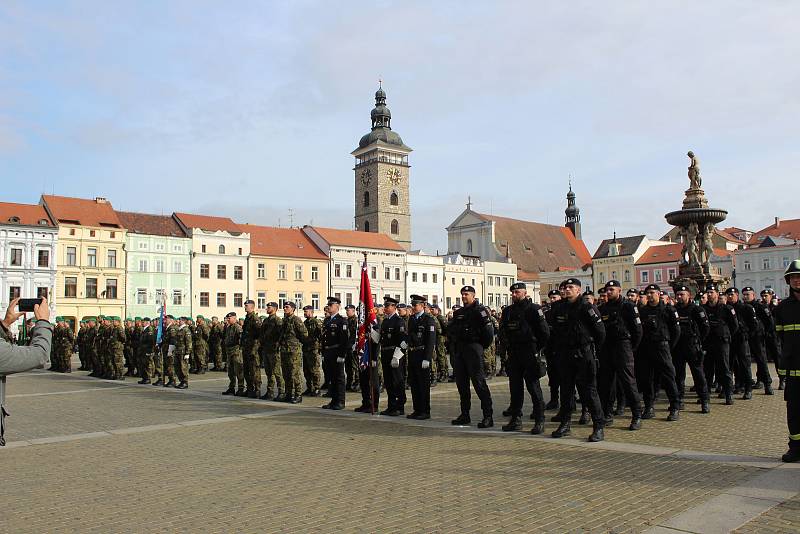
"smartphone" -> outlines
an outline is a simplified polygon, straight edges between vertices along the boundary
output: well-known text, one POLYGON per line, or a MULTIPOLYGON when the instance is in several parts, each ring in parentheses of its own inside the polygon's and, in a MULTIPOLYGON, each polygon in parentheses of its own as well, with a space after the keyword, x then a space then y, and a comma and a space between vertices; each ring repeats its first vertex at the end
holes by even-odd
POLYGON ((21 299, 18 303, 18 308, 19 312, 34 312, 34 306, 42 303, 42 298, 27 298, 21 299))

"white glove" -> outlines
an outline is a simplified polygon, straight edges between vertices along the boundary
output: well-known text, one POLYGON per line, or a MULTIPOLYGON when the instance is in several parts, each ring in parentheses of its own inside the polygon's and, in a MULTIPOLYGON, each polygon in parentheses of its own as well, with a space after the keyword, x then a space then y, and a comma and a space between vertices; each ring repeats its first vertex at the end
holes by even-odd
POLYGON ((380 333, 377 329, 372 329, 370 333, 371 340, 375 343, 379 343, 380 341, 380 333))
POLYGON ((393 354, 392 358, 395 359, 399 360, 403 358, 403 353, 400 347, 396 347, 393 354))
POLYGON ((426 360, 422 360, 421 365, 422 369, 428 369, 430 366, 430 361, 426 360))
POLYGON ((343 357, 337 357, 336 362, 340 364, 345 362, 345 358, 343 357))
POLYGON ((172 356, 175 350, 175 345, 169 345, 168 348, 168 356, 172 356))
POLYGON ((183 359, 187 361, 189 360, 189 355, 187 355, 189 354, 185 355, 183 359))
POLYGON ((404 341, 403 340, 400 344, 400 348, 404 350, 408 347, 407 343, 404 341))
POLYGON ((371 368, 372 367, 377 367, 377 363, 379 362, 376 361, 370 361, 371 368))
POLYGON ((353 353, 354 352, 358 352, 357 351, 358 342, 355 342, 351 349, 353 353))
POLYGON ((390 363, 392 368, 398 368, 400 363, 400 361, 398 358, 394 357, 391 359, 391 363, 390 363))

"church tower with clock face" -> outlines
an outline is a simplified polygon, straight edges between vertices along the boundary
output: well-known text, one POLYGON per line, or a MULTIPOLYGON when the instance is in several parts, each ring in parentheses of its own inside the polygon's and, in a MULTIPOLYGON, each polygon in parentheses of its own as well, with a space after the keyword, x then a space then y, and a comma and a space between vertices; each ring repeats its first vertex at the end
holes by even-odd
POLYGON ((355 228, 360 231, 384 233, 388 235, 406 250, 411 250, 411 226, 409 188, 409 175, 408 154, 413 150, 405 145, 399 135, 391 129, 391 114, 386 105, 386 93, 380 88, 375 94, 375 106, 371 113, 372 130, 360 139, 358 147, 351 153, 355 158, 355 228))

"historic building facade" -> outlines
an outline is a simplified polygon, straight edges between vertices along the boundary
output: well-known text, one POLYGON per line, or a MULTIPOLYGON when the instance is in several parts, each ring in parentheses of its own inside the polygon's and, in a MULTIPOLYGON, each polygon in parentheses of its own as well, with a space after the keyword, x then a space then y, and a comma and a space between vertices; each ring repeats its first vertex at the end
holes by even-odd
POLYGON ((443 301, 444 275, 444 265, 442 256, 428 255, 421 251, 406 254, 405 279, 405 293, 409 299, 413 294, 424 296, 432 304, 442 305, 443 301))

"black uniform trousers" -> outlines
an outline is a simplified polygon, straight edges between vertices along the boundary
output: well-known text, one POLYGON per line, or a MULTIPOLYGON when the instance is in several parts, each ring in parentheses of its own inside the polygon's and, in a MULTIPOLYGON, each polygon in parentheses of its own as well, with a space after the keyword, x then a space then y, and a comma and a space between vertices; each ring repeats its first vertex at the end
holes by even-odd
POLYGON ((758 336, 751 336, 749 342, 751 355, 756 362, 757 368, 757 373, 756 378, 764 384, 769 386, 772 382, 772 380, 767 363, 765 343, 765 338, 758 336))
POLYGON ((457 343, 453 345, 455 349, 451 356, 451 361, 460 398, 461 414, 469 415, 471 408, 471 403, 470 380, 480 401, 483 416, 493 416, 493 411, 491 394, 485 379, 483 354, 484 350, 480 343, 474 342, 472 343, 457 343))
POLYGON ((735 378, 735 383, 740 386, 747 392, 752 390, 752 375, 750 353, 750 348, 748 339, 739 336, 731 344, 731 357, 733 370, 735 378))
POLYGON ((672 357, 675 370, 675 378, 678 396, 681 400, 684 398, 685 390, 686 366, 688 365, 692 376, 696 393, 701 400, 707 402, 709 399, 709 390, 703 366, 704 355, 700 354, 693 354, 689 348, 679 344, 673 352, 672 357))
POLYGON ((506 366, 508 376, 510 395, 510 409, 512 416, 521 417, 524 398, 524 391, 523 382, 530 395, 533 406, 533 416, 537 423, 544 423, 545 405, 538 375, 539 367, 536 357, 536 345, 527 347, 521 346, 508 346, 506 366))
POLYGON ((727 394, 731 394, 733 390, 733 378, 730 365, 730 345, 728 340, 717 338, 710 339, 706 338, 704 345, 706 352, 704 363, 704 369, 707 384, 711 385, 716 377, 717 383, 722 387, 722 391, 727 394))
POLYGON ((635 417, 641 415, 642 403, 641 396, 637 387, 634 366, 634 357, 629 338, 611 342, 607 341, 603 349, 600 353, 598 377, 598 390, 604 414, 611 416, 615 397, 619 401, 623 400, 618 397, 617 386, 621 388, 622 395, 635 417))
POLYGON ((781 351, 780 342, 774 333, 771 335, 766 336, 765 341, 767 353, 768 357, 772 359, 775 363, 776 369, 781 369, 781 351))
POLYGON ((562 423, 570 422, 572 413, 575 409, 575 400, 574 393, 576 386, 583 404, 589 411, 595 424, 604 425, 604 415, 597 389, 597 382, 598 362, 591 347, 587 346, 583 348, 556 352, 554 359, 560 380, 560 403, 559 416, 562 423))
POLYGON ((323 366, 328 369, 327 378, 329 382, 329 392, 331 396, 331 404, 344 406, 345 402, 345 382, 344 363, 338 363, 336 359, 346 354, 339 348, 333 348, 331 349, 325 349, 323 353, 323 366))
MULTIPOLYGON (((377 412, 379 401, 380 390, 379 389, 378 362, 370 362, 376 364, 363 368, 359 365, 358 379, 360 383, 360 390, 362 398, 362 406, 371 406, 373 412, 377 412)), ((402 406, 397 407, 402 409, 402 406)))
POLYGON ((653 407, 655 388, 655 378, 659 377, 661 385, 664 389, 670 402, 670 409, 678 407, 678 395, 675 377, 675 371, 668 341, 644 341, 639 345, 638 358, 635 362, 635 371, 639 390, 642 394, 645 408, 653 407))
MULTIPOLYGON (((392 409, 403 410, 407 399, 405 391, 405 386, 406 378, 405 367, 401 359, 397 368, 392 367, 391 364, 394 349, 382 351, 381 358, 381 363, 383 374, 385 391, 386 391, 388 403, 388 409, 392 409)), ((373 382, 373 387, 377 390, 378 385, 377 374, 377 370, 373 382)))
POLYGON ((784 399, 786 403, 787 415, 787 424, 790 438, 789 443, 790 449, 800 449, 800 376, 791 376, 787 373, 784 392, 784 399))
POLYGON ((419 414, 430 414, 430 386, 431 372, 430 367, 422 369, 424 346, 417 349, 413 348, 408 352, 408 378, 412 396, 413 412, 419 414))

